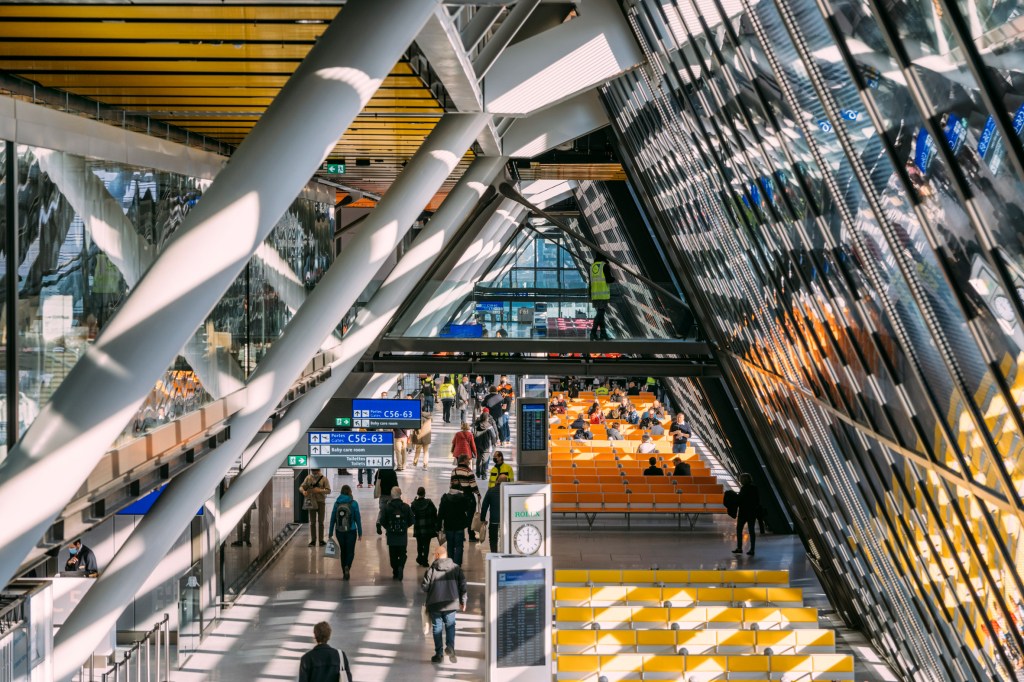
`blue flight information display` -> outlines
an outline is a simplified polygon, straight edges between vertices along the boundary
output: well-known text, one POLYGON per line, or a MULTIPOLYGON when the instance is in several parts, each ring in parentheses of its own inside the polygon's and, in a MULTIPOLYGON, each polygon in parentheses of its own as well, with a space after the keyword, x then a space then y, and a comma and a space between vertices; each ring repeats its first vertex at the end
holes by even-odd
POLYGON ((352 428, 419 428, 421 424, 421 404, 419 400, 411 399, 352 399, 352 428))

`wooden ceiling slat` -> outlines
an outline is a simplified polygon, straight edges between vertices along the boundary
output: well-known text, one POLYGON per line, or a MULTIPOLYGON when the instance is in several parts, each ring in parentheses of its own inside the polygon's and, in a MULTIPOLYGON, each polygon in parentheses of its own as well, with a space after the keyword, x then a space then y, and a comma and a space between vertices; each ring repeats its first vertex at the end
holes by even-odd
POLYGON ((44 36, 48 39, 80 41, 116 40, 137 42, 143 40, 172 41, 204 41, 238 43, 249 41, 272 42, 294 42, 313 43, 326 29, 326 24, 264 23, 206 23, 185 21, 173 22, 134 22, 112 21, 89 22, 45 21, 7 21, 0 24, 0 39, 34 38, 44 36))
POLYGON ((251 22, 255 20, 293 21, 302 20, 332 20, 338 13, 341 3, 334 5, 295 6, 185 5, 179 4, 157 5, 46 5, 29 4, 4 6, 3 12, 5 18, 86 19, 120 19, 128 21, 163 19, 178 21, 185 19, 196 21, 236 21, 251 22))
MULTIPOLYGON (((280 87, 247 86, 240 82, 226 84, 222 87, 202 87, 178 85, 154 84, 151 78, 136 85, 124 85, 113 83, 106 85, 77 86, 77 91, 84 96, 95 96, 102 97, 116 95, 174 95, 219 96, 237 92, 245 95, 275 97, 280 87)), ((423 88, 423 82, 416 76, 388 76, 382 84, 381 89, 396 88, 423 88)), ((111 79, 110 75, 101 77, 111 79)))
MULTIPOLYGON (((233 144, 242 142, 341 6, 292 6, 283 2, 279 5, 123 5, 17 4, 0 6, 0 39, 7 49, 0 51, 0 70, 23 76, 46 87, 68 91, 160 120, 233 144)), ((327 156, 334 161, 346 159, 348 173, 334 178, 372 192, 384 194, 443 114, 443 109, 407 61, 400 61, 379 90, 327 156), (355 166, 356 159, 371 159, 369 166, 355 166)), ((474 157, 468 152, 431 202, 440 202, 474 157)))

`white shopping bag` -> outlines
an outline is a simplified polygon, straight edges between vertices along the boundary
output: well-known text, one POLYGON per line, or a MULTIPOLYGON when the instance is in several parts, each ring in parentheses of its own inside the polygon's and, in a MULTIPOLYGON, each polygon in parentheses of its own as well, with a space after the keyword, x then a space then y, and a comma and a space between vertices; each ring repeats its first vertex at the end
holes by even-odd
POLYGON ((337 548, 334 540, 329 540, 325 546, 324 552, 325 556, 330 557, 335 557, 337 553, 337 548))

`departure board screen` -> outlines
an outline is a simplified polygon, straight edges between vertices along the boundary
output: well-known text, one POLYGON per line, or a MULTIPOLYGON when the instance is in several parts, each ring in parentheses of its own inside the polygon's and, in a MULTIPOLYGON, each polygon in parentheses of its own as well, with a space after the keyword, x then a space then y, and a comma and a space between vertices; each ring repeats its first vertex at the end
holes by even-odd
POLYGON ((548 617, 544 570, 525 570, 503 571, 497 571, 497 601, 496 662, 498 668, 541 666, 545 665, 545 622, 548 617))
POLYGON ((543 403, 529 403, 523 402, 519 404, 521 409, 520 420, 520 451, 547 451, 548 421, 547 405, 543 403))

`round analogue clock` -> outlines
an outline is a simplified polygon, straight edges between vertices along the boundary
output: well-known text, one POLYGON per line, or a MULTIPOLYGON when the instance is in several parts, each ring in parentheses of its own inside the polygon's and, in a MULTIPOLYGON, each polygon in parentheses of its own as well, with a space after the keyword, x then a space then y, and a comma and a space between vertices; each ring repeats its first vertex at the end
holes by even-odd
POLYGON ((536 553, 540 550, 543 539, 542 533, 535 525, 529 524, 523 524, 513 533, 513 545, 516 552, 523 555, 532 555, 536 553))

